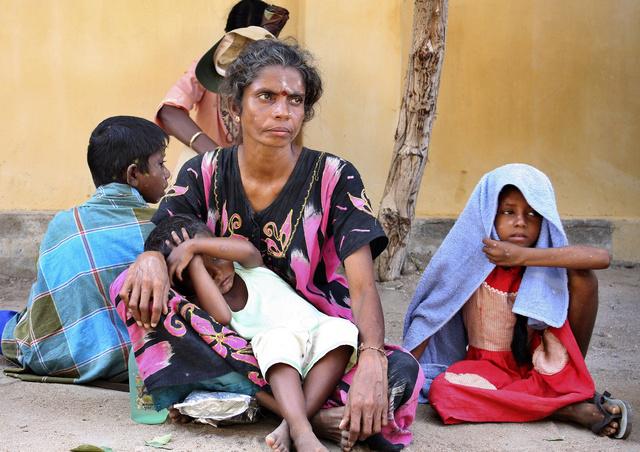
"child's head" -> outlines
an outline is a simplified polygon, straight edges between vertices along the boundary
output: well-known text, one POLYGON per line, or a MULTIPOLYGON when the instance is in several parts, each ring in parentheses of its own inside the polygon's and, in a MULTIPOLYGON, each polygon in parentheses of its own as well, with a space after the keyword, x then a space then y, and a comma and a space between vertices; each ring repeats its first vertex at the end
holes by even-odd
POLYGON ((170 173, 164 165, 165 150, 168 143, 168 136, 162 129, 155 124, 142 118, 127 116, 116 116, 105 119, 94 130, 91 135, 88 148, 87 159, 94 183, 96 187, 115 182, 127 184, 137 189, 148 203, 157 203, 162 197, 167 187, 170 173))
MULTIPOLYGON (((159 222, 146 240, 144 246, 144 251, 159 251, 167 258, 175 246, 175 243, 172 235, 174 231, 178 236, 180 240, 184 240, 183 229, 190 238, 203 237, 213 237, 213 235, 206 225, 194 216, 181 214, 177 214, 166 218, 159 222)), ((223 294, 229 291, 233 285, 235 272, 233 262, 225 259, 216 258, 202 255, 205 267, 212 278, 223 294)), ((183 287, 181 293, 188 294, 192 291, 188 276, 185 271, 183 278, 187 285, 183 287)))
POLYGON ((500 240, 509 242, 524 247, 530 247, 534 246, 538 239, 540 232, 542 221, 542 217, 528 203, 519 189, 513 185, 506 185, 501 191, 498 200, 498 207, 494 224, 495 228, 500 240))

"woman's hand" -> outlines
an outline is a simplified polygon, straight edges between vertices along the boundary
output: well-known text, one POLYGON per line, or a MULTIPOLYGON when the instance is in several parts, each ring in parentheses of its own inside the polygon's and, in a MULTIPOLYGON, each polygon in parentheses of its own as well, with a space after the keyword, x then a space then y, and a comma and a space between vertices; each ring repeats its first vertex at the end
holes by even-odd
MULTIPOLYGON (((365 348, 359 355, 358 365, 348 395, 348 399, 340 428, 348 431, 349 448, 359 439, 361 440, 380 432, 382 427, 387 424, 388 412, 388 391, 387 358, 376 350, 365 348)), ((344 262, 345 271, 349 285, 350 298, 355 322, 360 334, 360 340, 365 346, 383 347, 384 339, 384 322, 381 304, 375 283, 371 251, 368 243, 347 257, 344 262)))
POLYGON ((490 262, 496 265, 505 267, 520 266, 526 265, 526 254, 529 249, 509 242, 493 240, 489 238, 486 238, 482 240, 484 244, 483 251, 490 262))
POLYGON ((141 254, 129 268, 125 281, 119 293, 120 298, 127 305, 128 309, 138 325, 145 328, 156 327, 162 313, 168 313, 167 302, 170 285, 165 260, 161 253, 154 251, 149 251, 141 254))
POLYGON ((358 365, 350 388, 343 418, 340 424, 340 428, 349 432, 348 444, 351 448, 357 440, 363 440, 374 434, 379 433, 382 427, 387 425, 388 409, 388 393, 387 358, 377 351, 370 349, 365 349, 359 354, 358 365))

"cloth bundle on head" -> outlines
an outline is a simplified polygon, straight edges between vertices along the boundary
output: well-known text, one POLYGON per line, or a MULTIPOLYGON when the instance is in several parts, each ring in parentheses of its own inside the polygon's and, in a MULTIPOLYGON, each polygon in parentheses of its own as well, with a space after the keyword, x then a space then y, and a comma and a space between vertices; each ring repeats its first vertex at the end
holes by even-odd
POLYGON ((239 55, 249 43, 263 39, 276 39, 275 36, 265 29, 256 25, 232 30, 227 33, 208 51, 204 54, 197 64, 195 72, 198 80, 208 91, 218 92, 219 86, 226 73, 226 69, 239 55))
MULTIPOLYGON (((421 402, 425 402, 431 381, 449 365, 465 357, 467 343, 460 311, 464 304, 487 277, 495 267, 484 254, 482 239, 486 237, 499 240, 494 225, 500 191, 507 185, 513 185, 519 189, 531 207, 543 217, 539 238, 535 248, 567 247, 568 242, 557 210, 553 188, 545 174, 533 167, 525 164, 508 164, 485 174, 478 183, 464 209, 447 236, 423 273, 405 318, 403 334, 403 346, 412 351, 426 339, 430 338, 428 346, 419 361, 425 373, 426 382, 421 395, 421 402)), ((548 267, 527 267, 525 271, 512 311, 530 318, 529 322, 533 327, 542 328, 547 325, 560 328, 566 320, 568 305, 567 269, 548 267)))

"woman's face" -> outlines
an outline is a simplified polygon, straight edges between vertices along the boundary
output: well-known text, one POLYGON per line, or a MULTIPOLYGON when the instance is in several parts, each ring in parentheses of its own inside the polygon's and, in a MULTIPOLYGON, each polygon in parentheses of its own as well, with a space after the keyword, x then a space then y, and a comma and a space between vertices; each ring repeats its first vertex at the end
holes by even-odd
POLYGON ((241 121, 243 141, 244 146, 259 145, 277 148, 287 146, 293 141, 300 131, 304 117, 304 107, 305 87, 302 76, 298 70, 290 67, 276 66, 268 66, 260 70, 255 80, 245 88, 242 101, 241 121))

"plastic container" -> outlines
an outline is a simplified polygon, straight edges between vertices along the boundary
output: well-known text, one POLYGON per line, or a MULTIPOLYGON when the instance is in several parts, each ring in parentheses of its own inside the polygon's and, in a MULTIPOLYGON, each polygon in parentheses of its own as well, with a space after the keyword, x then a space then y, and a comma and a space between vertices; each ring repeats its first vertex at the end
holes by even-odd
POLYGON ((143 380, 140 376, 133 349, 131 349, 128 364, 129 388, 131 419, 137 423, 146 424, 159 424, 164 423, 168 415, 168 410, 164 409, 160 411, 156 411, 153 401, 153 397, 147 390, 143 380))

